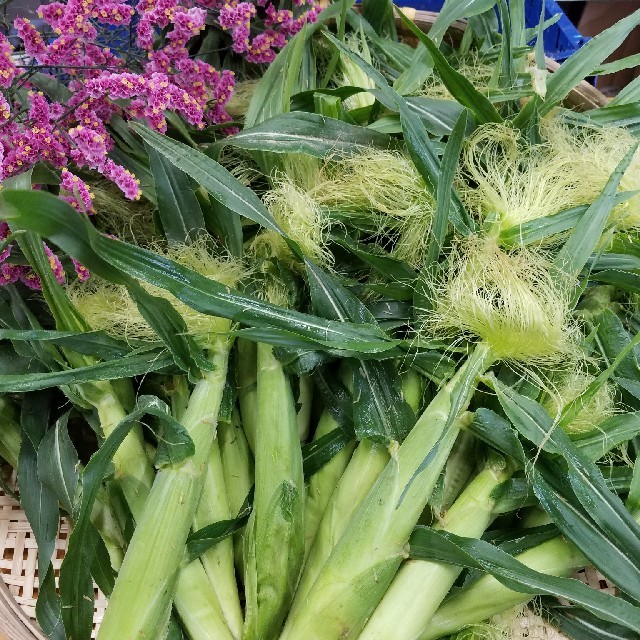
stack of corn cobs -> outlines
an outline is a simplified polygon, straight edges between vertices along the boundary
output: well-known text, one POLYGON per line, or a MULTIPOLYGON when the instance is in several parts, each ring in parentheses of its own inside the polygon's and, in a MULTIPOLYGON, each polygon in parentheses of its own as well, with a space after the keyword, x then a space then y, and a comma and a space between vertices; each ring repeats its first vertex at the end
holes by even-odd
POLYGON ((402 15, 402 24, 420 40, 415 50, 395 39, 392 6, 372 0, 361 15, 339 2, 293 39, 255 87, 240 133, 205 145, 133 124, 126 140, 136 157, 146 197, 155 192, 159 216, 139 216, 118 239, 102 233, 55 196, 14 178, 0 194, 0 216, 9 221, 14 240, 42 278, 44 303, 7 286, 0 297, 4 368, 0 381, 0 453, 17 471, 23 505, 32 522, 66 515, 73 527, 56 591, 50 559, 55 530, 34 526, 40 547, 38 619, 47 636, 79 640, 91 634, 94 580, 110 599, 98 640, 189 638, 193 640, 414 640, 524 637, 519 624, 555 624, 572 638, 631 638, 640 633, 640 305, 640 156, 635 138, 640 112, 633 85, 609 106, 578 114, 561 103, 585 74, 594 72, 638 22, 637 13, 591 41, 553 75, 545 75, 540 24, 534 49, 522 23, 522 2, 499 3, 502 37, 492 3, 447 3, 427 38, 402 15), (93 274, 86 284, 65 288, 50 274, 40 238, 81 261, 93 274), (597 591, 569 576, 591 564, 617 586, 617 596, 597 591), (459 46, 443 40, 449 23, 471 15, 470 27, 459 46), (522 608, 536 596, 536 615, 522 608))

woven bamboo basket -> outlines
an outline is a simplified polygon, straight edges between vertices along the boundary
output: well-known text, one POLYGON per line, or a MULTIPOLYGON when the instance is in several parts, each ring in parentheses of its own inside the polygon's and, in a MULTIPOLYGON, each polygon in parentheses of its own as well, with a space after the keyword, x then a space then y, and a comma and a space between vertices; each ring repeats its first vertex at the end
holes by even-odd
MULTIPOLYGON (((25 514, 16 500, 0 491, 0 632, 0 640, 47 640, 35 622, 35 607, 38 590, 37 561, 37 545, 25 514)), ((566 105, 582 111, 606 105, 607 98, 587 82, 583 82, 568 95, 566 105)), ((550 626, 530 625, 531 620, 525 616, 521 618, 523 636, 532 640, 563 640, 567 638, 550 626)), ((615 589, 596 569, 588 568, 575 575, 591 587, 615 594, 615 589)), ((52 562, 57 577, 66 548, 69 529, 68 524, 63 518, 56 546, 56 552, 52 562)), ((416 10, 409 8, 404 10, 424 32, 428 31, 436 18, 437 13, 416 10)), ((95 638, 107 604, 106 597, 96 588, 93 637, 95 638)), ((459 42, 467 23, 458 20, 450 27, 448 35, 453 43, 459 42)), ((547 68, 551 73, 560 66, 554 61, 547 58, 547 68)), ((406 42, 416 42, 411 36, 402 36, 406 42)))

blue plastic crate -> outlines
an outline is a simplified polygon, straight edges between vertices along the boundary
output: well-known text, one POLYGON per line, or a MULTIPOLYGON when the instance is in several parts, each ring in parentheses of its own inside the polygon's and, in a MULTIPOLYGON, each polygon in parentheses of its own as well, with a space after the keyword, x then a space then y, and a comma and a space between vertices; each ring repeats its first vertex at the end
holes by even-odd
MULTIPOLYGON (((545 30, 544 35, 544 41, 545 55, 558 61, 566 59, 590 39, 580 35, 580 34, 555 1, 551 0, 525 0, 525 21, 528 28, 537 27, 544 1, 545 20, 559 13, 561 17, 556 23, 545 30)), ((444 4, 444 0, 403 0, 406 5, 417 9, 438 12, 444 4)))

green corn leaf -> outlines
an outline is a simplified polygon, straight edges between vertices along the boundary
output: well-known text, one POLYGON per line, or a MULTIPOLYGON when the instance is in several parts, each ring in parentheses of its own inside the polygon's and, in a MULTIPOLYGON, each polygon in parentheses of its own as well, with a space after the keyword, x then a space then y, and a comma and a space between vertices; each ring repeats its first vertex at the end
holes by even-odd
MULTIPOLYGON (((561 428, 555 424, 540 404, 519 394, 495 379, 495 389, 502 408, 516 429, 537 447, 541 447, 550 453, 562 455, 568 465, 568 479, 576 496, 589 514, 584 516, 593 521, 600 528, 602 538, 615 545, 626 554, 629 571, 626 575, 615 575, 618 586, 629 593, 640 592, 640 580, 629 575, 635 571, 640 579, 640 527, 624 507, 619 498, 608 489, 600 472, 593 462, 573 444, 561 428)), ((571 540, 588 556, 589 544, 576 534, 571 540)), ((599 563, 600 570, 606 573, 607 569, 599 563)), ((553 503, 549 502, 542 505, 551 508, 553 503)), ((569 527, 566 534, 577 531, 569 527)), ((600 562, 605 556, 601 556, 593 561, 600 562)), ((560 527, 562 522, 556 520, 560 527)))
POLYGON ((140 135, 147 144, 163 156, 171 164, 191 177, 198 184, 208 191, 213 198, 238 215, 244 216, 266 228, 282 234, 281 230, 256 194, 250 189, 241 184, 237 179, 216 161, 197 150, 177 141, 173 140, 142 125, 134 123, 130 125, 133 130, 140 135))
POLYGON ((153 396, 140 396, 134 411, 118 424, 100 448, 91 458, 81 475, 82 498, 76 511, 75 524, 69 539, 67 552, 61 565, 59 585, 64 625, 67 636, 81 640, 90 638, 93 620, 94 593, 91 572, 95 566, 95 548, 86 542, 93 536, 90 516, 100 487, 109 470, 113 456, 130 430, 146 415, 153 415, 161 420, 167 419, 166 405, 153 396))
POLYGON ((60 598, 57 592, 55 581, 54 571, 50 570, 43 580, 39 580, 38 595, 35 608, 36 618, 41 629, 50 640, 66 640, 66 637, 62 620, 60 598))
POLYGON ((607 270, 599 271, 590 275, 590 280, 604 284, 612 284, 628 292, 636 293, 640 292, 640 275, 626 271, 609 269, 607 270))
POLYGON ((330 432, 302 447, 303 459, 303 468, 304 474, 307 479, 322 468, 328 462, 341 450, 353 440, 353 434, 346 433, 342 428, 337 428, 330 432))
POLYGON ((22 403, 21 420, 22 437, 18 465, 18 482, 21 489, 21 504, 33 529, 39 551, 38 558, 38 570, 43 579, 46 575, 55 546, 59 521, 58 503, 55 493, 41 481, 38 472, 37 451, 49 427, 49 416, 51 396, 48 392, 25 395, 22 403))
POLYGON ((387 34, 391 36, 395 36, 395 23, 393 10, 393 6, 391 0, 366 0, 363 3, 363 18, 369 22, 375 33, 381 36, 387 34))
POLYGON ((607 106, 613 108, 622 105, 632 105, 640 100, 640 77, 636 77, 628 84, 609 102, 607 106))
MULTIPOLYGON (((344 55, 348 57, 364 71, 375 83, 384 99, 394 105, 399 113, 405 140, 411 157, 415 165, 429 190, 435 195, 440 174, 440 164, 435 147, 426 132, 419 118, 411 109, 403 98, 387 84, 384 76, 329 33, 324 33, 325 37, 344 55)), ((464 208, 458 197, 454 194, 452 198, 451 221, 459 233, 467 236, 476 226, 464 208)))
POLYGON ((393 140, 387 135, 365 127, 357 126, 338 120, 313 113, 295 112, 276 116, 226 139, 220 143, 244 149, 266 151, 277 153, 304 153, 318 158, 333 157, 349 157, 355 154, 364 152, 372 147, 386 149, 395 146, 393 140))
POLYGON ((606 253, 602 254, 594 254, 585 265, 589 271, 616 270, 640 271, 640 257, 628 254, 606 253))
POLYGON ((603 620, 579 607, 571 606, 556 606, 546 609, 552 622, 562 633, 575 640, 634 640, 638 636, 627 627, 603 620))
POLYGON ((523 126, 529 119, 536 108, 541 117, 550 112, 558 103, 562 101, 575 86, 585 78, 591 74, 593 70, 621 45, 629 34, 640 22, 640 9, 599 34, 587 43, 563 63, 547 80, 547 92, 543 102, 538 96, 532 100, 523 108, 514 121, 515 126, 523 126))
POLYGON ((177 168, 153 147, 147 146, 157 199, 157 204, 159 216, 165 235, 169 243, 190 243, 205 229, 205 222, 200 205, 188 178, 183 171, 177 168))
POLYGON ((316 23, 305 25, 304 29, 291 39, 269 66, 255 90, 245 118, 245 126, 251 127, 271 117, 289 111, 289 101, 294 92, 294 86, 298 77, 302 59, 304 41, 311 38, 317 29, 323 26, 325 22, 334 19, 342 13, 344 7, 349 8, 353 5, 353 0, 344 0, 332 4, 322 11, 316 23))
POLYGON ((469 80, 457 71, 453 69, 432 39, 423 32, 396 7, 397 13, 405 26, 426 48, 430 55, 443 83, 456 100, 469 109, 475 116, 479 124, 491 122, 499 123, 503 120, 493 105, 484 94, 480 93, 469 80))
POLYGON ((452 190, 463 142, 467 120, 467 113, 464 109, 457 121, 448 140, 442 160, 441 169, 436 192, 436 210, 431 230, 431 237, 425 259, 425 264, 429 265, 436 262, 441 254, 449 223, 452 190))
MULTIPOLYGON (((605 360, 610 365, 631 342, 631 337, 618 317, 611 309, 605 308, 593 316, 592 320, 597 329, 598 340, 596 344, 605 360)), ((633 350, 628 350, 617 366, 616 375, 625 378, 640 380, 640 365, 633 350)))
POLYGON ((160 468, 177 464, 183 460, 195 454, 195 445, 184 426, 177 420, 171 416, 169 407, 161 401, 157 401, 158 408, 164 410, 165 414, 159 422, 157 433, 158 444, 154 459, 154 467, 160 468))
POLYGON ((597 432, 582 437, 573 442, 581 452, 593 461, 599 460, 605 456, 608 452, 622 444, 631 440, 640 434, 640 412, 627 412, 611 417, 597 425, 597 432))
POLYGON ((79 221, 77 214, 68 204, 49 194, 34 191, 24 192, 2 191, 0 195, 0 209, 4 218, 34 229, 72 255, 76 256, 95 273, 115 283, 129 283, 128 277, 138 278, 170 291, 174 296, 192 308, 203 313, 227 318, 255 326, 286 329, 328 348, 359 352, 382 352, 393 348, 397 343, 376 327, 334 322, 277 307, 238 293, 150 251, 101 235, 87 222, 79 221))
POLYGON ((98 331, 82 332, 46 330, 30 330, 0 329, 0 340, 48 342, 69 348, 82 354, 95 356, 103 360, 109 360, 123 357, 129 354, 136 344, 142 346, 134 340, 131 344, 116 339, 103 332, 98 331))
POLYGON ((128 290, 143 317, 171 353, 177 366, 188 374, 190 381, 195 382, 202 377, 202 371, 210 369, 210 365, 197 345, 194 338, 189 334, 184 320, 167 299, 152 295, 134 281, 128 284, 128 290))
POLYGON ((207 526, 192 533, 187 540, 186 545, 186 552, 185 563, 188 563, 196 559, 221 541, 227 538, 243 528, 247 523, 249 518, 250 508, 247 512, 233 519, 217 522, 207 526))
POLYGON ((174 361, 172 355, 164 351, 152 350, 118 359, 69 370, 17 375, 8 375, 0 376, 0 392, 23 392, 46 389, 51 387, 71 385, 100 380, 114 380, 142 375, 172 366, 174 361))
POLYGON ((503 418, 490 409, 483 408, 479 408, 474 414, 473 420, 470 426, 471 431, 479 438, 524 466, 525 460, 524 451, 520 442, 508 422, 503 418))
MULTIPOLYGON (((429 36, 438 46, 449 28, 455 21, 479 15, 493 10, 496 0, 446 0, 429 32, 429 36)), ((405 95, 413 93, 422 86, 431 73, 432 63, 428 49, 420 42, 414 53, 411 63, 396 81, 394 87, 399 93, 405 95)), ((491 33, 498 33, 496 29, 491 33)))
POLYGON ((622 599, 593 589, 578 580, 545 575, 530 569, 511 556, 484 541, 456 536, 452 534, 418 526, 410 538, 410 554, 413 558, 454 564, 484 571, 492 575, 511 590, 532 595, 549 595, 563 598, 580 605, 600 618, 621 624, 640 633, 640 609, 622 599))
POLYGON ((48 487, 56 496, 61 505, 69 514, 73 514, 73 508, 78 481, 78 465, 79 461, 77 453, 69 437, 67 427, 68 413, 57 420, 53 428, 49 429, 43 438, 38 448, 37 462, 38 468, 38 475, 42 483, 48 487))
MULTIPOLYGON (((435 136, 440 137, 451 134, 455 125, 466 108, 454 100, 448 100, 436 99, 425 97, 407 97, 406 102, 409 106, 420 118, 426 129, 435 136)), ((467 128, 466 132, 469 133, 472 128, 467 122, 467 128)))
POLYGON ((554 474, 553 470, 538 461, 533 472, 532 484, 540 503, 560 529, 603 574, 616 582, 621 588, 637 598, 638 586, 640 582, 640 571, 630 560, 628 551, 620 547, 616 540, 611 539, 596 526, 585 509, 579 503, 566 489, 566 478, 563 472, 554 474))
POLYGON ((59 512, 56 494, 40 480, 38 473, 38 461, 37 452, 48 428, 51 397, 49 391, 25 395, 22 403, 21 420, 21 443, 18 461, 18 483, 20 487, 20 501, 34 534, 38 549, 38 574, 41 582, 42 602, 37 609, 38 620, 44 630, 55 638, 65 637, 61 627, 61 614, 60 603, 55 591, 54 573, 51 560, 55 547, 59 523, 59 512))
MULTIPOLYGON (((393 441, 401 442, 415 423, 415 416, 403 398, 400 383, 400 378, 392 362, 359 361, 359 365, 354 369, 353 382, 353 418, 356 434, 359 439, 366 438, 388 444, 393 441)), ((360 300, 328 274, 324 273, 307 260, 306 265, 314 311, 326 317, 344 322, 352 321, 375 324, 375 319, 360 300)))
POLYGON ((576 277, 580 272, 597 246, 616 201, 616 193, 623 175, 627 169, 637 149, 635 144, 625 155, 611 175, 602 192, 590 206, 577 225, 555 258, 554 263, 560 270, 571 277, 576 277))
POLYGON ((416 277, 416 272, 411 266, 388 255, 377 251, 372 251, 368 245, 359 244, 346 234, 343 235, 331 234, 331 241, 337 243, 359 259, 365 264, 374 269, 382 275, 395 281, 408 284, 413 282, 416 277))

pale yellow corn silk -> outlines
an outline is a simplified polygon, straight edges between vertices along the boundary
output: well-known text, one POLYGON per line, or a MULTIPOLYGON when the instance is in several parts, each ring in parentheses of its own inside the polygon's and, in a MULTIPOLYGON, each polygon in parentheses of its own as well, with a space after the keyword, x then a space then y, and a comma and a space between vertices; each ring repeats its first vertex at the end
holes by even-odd
MULTIPOLYGON (((290 238, 299 244, 304 254, 315 262, 327 266, 332 265, 333 257, 326 245, 330 223, 307 189, 301 188, 286 173, 281 173, 273 180, 273 188, 264 195, 263 200, 276 222, 290 238)), ((252 248, 255 253, 269 254, 284 259, 290 252, 284 240, 277 233, 268 231, 259 234, 252 244, 252 248)))
MULTIPOLYGON (((582 403, 580 411, 571 423, 566 427, 566 431, 571 434, 582 434, 596 430, 599 424, 616 413, 615 394, 613 387, 609 383, 605 383, 594 396, 582 403)), ((581 395, 594 380, 595 376, 579 369, 565 372, 558 380, 551 379, 551 386, 546 393, 547 397, 543 403, 553 419, 558 419, 561 413, 566 406, 581 395)))
MULTIPOLYGON (((465 144, 457 185, 462 198, 470 211, 480 219, 496 220, 500 228, 505 229, 577 206, 592 203, 601 192, 619 162, 634 143, 634 139, 626 130, 617 128, 570 127, 558 116, 551 116, 541 122, 540 130, 542 142, 532 146, 517 132, 507 125, 488 124, 478 128, 465 144)), ((640 227, 640 195, 614 208, 610 221, 623 231, 640 227)), ((640 190, 640 153, 636 153, 620 184, 620 191, 640 190)))
POLYGON ((472 237, 459 242, 452 251, 447 269, 433 284, 433 310, 425 313, 423 329, 429 336, 453 339, 464 337, 479 339, 489 345, 495 357, 525 364, 561 364, 576 353, 577 326, 570 319, 569 283, 562 287, 552 275, 552 266, 541 253, 526 249, 509 252, 502 251, 492 239, 472 237))
POLYGON ((242 117, 246 115, 248 108, 260 79, 257 78, 244 80, 235 84, 234 91, 230 99, 225 105, 225 109, 233 118, 242 117))
MULTIPOLYGON (((489 90, 489 85, 495 66, 485 62, 477 52, 472 51, 467 55, 458 59, 453 61, 453 66, 474 85, 475 88, 482 93, 487 94, 489 90)), ((417 90, 416 94, 435 99, 452 100, 453 96, 445 86, 437 72, 433 72, 422 87, 417 90)))
POLYGON ((573 171, 550 164, 546 145, 531 146, 509 125, 489 124, 478 128, 467 141, 463 150, 461 168, 462 179, 458 181, 458 189, 463 200, 469 209, 477 218, 495 220, 499 228, 504 229, 559 212, 568 208, 591 201, 589 194, 582 194, 573 171))
POLYGON ((488 622, 476 624, 463 630, 455 636, 455 640, 560 640, 564 637, 554 628, 546 622, 541 615, 534 599, 529 605, 519 605, 495 616, 488 622))
MULTIPOLYGON (((612 127, 608 128, 584 126, 569 128, 560 117, 544 119, 541 123, 541 135, 545 142, 549 166, 549 171, 571 175, 575 179, 581 202, 592 202, 601 192, 610 176, 624 156, 637 141, 627 129, 612 127)), ((614 208, 610 219, 621 231, 640 228, 640 194, 614 208)), ((620 183, 619 191, 633 191, 640 190, 640 150, 635 154, 620 183)))
MULTIPOLYGON (((69 289, 70 298, 93 329, 102 330, 117 337, 126 339, 157 340, 157 336, 140 313, 135 303, 130 297, 125 287, 114 284, 95 278, 81 285, 75 285, 69 289)), ((239 261, 228 257, 222 258, 212 256, 205 242, 199 241, 191 245, 177 245, 167 249, 155 249, 158 253, 208 278, 231 288, 248 275, 248 272, 239 261)), ((169 300, 176 310, 183 318, 190 334, 206 347, 212 337, 229 331, 229 320, 200 313, 189 307, 164 289, 145 283, 141 283, 145 290, 155 296, 169 300)))
POLYGON ((112 183, 104 181, 99 181, 90 185, 93 196, 93 205, 96 213, 91 219, 99 230, 116 235, 120 239, 142 246, 147 246, 155 240, 158 236, 153 220, 153 206, 144 198, 134 202, 126 200, 118 188, 112 183))
POLYGON ((323 172, 325 177, 312 192, 313 198, 320 204, 345 210, 368 211, 374 224, 381 232, 388 231, 396 232, 398 238, 392 252, 394 256, 416 267, 421 266, 429 241, 429 235, 435 211, 435 200, 429 192, 411 160, 400 152, 371 149, 363 153, 325 165, 323 172))

